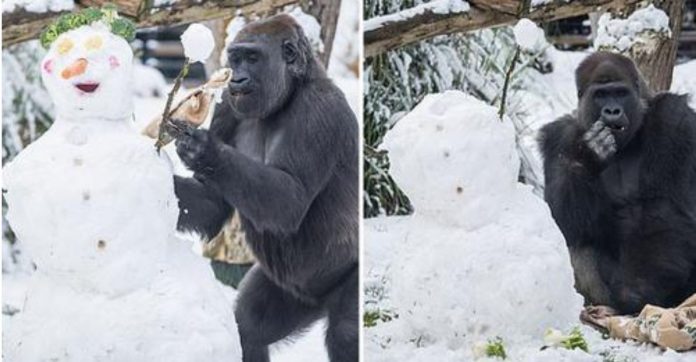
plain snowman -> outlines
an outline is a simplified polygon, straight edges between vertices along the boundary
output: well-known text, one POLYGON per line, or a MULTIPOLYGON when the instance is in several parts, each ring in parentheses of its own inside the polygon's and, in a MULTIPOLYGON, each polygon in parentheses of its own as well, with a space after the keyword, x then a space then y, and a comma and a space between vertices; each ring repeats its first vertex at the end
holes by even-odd
POLYGON ((240 359, 240 349, 232 308, 206 261, 192 253, 189 242, 175 237, 178 209, 173 187, 172 165, 164 153, 158 155, 151 140, 139 135, 133 124, 133 108, 130 84, 133 55, 127 41, 111 32, 105 23, 96 22, 61 34, 52 44, 42 63, 42 78, 56 106, 55 122, 45 134, 16 157, 3 171, 8 207, 7 218, 17 237, 36 265, 22 309, 4 329, 4 357, 11 361, 215 361, 240 359))

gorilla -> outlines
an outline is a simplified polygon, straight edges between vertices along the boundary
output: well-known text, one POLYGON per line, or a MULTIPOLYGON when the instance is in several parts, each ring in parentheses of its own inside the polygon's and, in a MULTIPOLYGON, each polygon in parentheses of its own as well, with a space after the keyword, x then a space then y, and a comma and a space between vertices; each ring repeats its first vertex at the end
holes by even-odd
POLYGON ((180 206, 179 229, 198 232, 209 239, 217 234, 235 209, 239 212, 247 241, 257 260, 241 283, 235 309, 244 361, 269 361, 268 345, 300 331, 322 317, 328 317, 326 344, 331 361, 357 361, 359 321, 358 280, 359 176, 358 123, 343 94, 327 76, 322 66, 314 57, 308 41, 300 26, 289 15, 279 15, 246 25, 227 48, 227 57, 234 74, 223 94, 223 102, 216 106, 209 130, 187 128, 175 120, 176 150, 184 164, 195 173, 192 178, 175 177, 175 189, 180 206))
POLYGON ((545 197, 554 218, 566 240, 574 270, 576 290, 585 297, 586 304, 605 306, 614 313, 631 314, 640 311, 646 303, 673 308, 696 291, 696 114, 688 106, 686 97, 665 92, 653 94, 632 61, 627 57, 605 52, 598 52, 586 57, 576 70, 576 84, 579 103, 576 115, 567 115, 543 127, 540 132, 539 145, 544 158, 545 180, 545 197))

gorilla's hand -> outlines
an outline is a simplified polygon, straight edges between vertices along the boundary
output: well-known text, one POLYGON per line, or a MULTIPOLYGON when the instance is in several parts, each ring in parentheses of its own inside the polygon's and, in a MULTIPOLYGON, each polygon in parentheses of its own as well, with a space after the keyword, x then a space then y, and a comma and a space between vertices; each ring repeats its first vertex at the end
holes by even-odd
POLYGON ((175 118, 170 118, 164 125, 166 132, 174 138, 178 138, 186 134, 191 132, 194 128, 186 121, 181 119, 175 118))
POLYGON ((211 136, 207 130, 189 128, 180 134, 176 141, 176 150, 183 163, 193 172, 208 175, 213 174, 218 164, 219 166, 219 148, 215 139, 211 136))
POLYGON ((600 162, 604 162, 615 154, 617 149, 615 139, 609 127, 607 127, 605 123, 600 120, 595 122, 589 130, 584 134, 582 138, 586 145, 597 158, 600 162))

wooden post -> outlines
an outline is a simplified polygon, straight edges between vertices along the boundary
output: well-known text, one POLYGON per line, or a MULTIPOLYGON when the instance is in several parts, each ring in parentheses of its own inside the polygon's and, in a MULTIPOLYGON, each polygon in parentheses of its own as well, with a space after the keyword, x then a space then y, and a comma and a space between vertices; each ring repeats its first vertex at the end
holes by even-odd
MULTIPOLYGON (((675 65, 679 39, 683 18, 684 0, 655 0, 651 3, 657 8, 661 9, 668 15, 670 22, 671 38, 661 37, 655 40, 658 43, 648 51, 640 47, 633 47, 637 50, 632 49, 629 55, 633 58, 641 72, 645 78, 651 90, 656 91, 662 91, 669 90, 672 82, 673 70, 675 65)), ((636 7, 630 7, 625 13, 627 15, 636 10, 636 7)))
MULTIPOLYGON (((320 60, 324 66, 324 67, 328 69, 331 54, 341 5, 341 0, 315 0, 307 9, 310 14, 316 18, 321 25, 321 34, 320 34, 324 47, 322 54, 320 54, 320 60)), ((356 0, 348 0, 352 2, 356 0)))

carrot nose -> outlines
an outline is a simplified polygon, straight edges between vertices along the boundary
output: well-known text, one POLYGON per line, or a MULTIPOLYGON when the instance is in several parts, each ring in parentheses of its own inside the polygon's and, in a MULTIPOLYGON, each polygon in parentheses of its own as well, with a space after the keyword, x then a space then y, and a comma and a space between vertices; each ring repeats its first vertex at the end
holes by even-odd
POLYGON ((84 58, 80 58, 65 68, 61 73, 62 79, 68 79, 85 73, 88 63, 88 61, 84 58))

